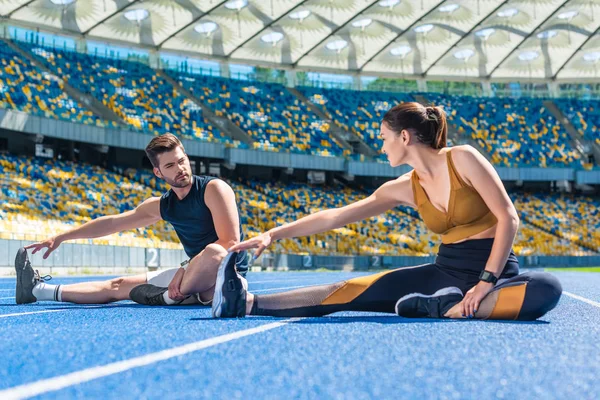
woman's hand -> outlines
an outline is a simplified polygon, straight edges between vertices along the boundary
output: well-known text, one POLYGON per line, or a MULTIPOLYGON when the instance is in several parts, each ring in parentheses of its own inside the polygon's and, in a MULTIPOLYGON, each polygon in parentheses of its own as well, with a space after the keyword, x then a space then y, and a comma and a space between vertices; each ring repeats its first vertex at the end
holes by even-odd
POLYGON ((253 248, 257 248, 257 250, 254 254, 253 258, 255 259, 259 257, 265 249, 267 247, 271 244, 272 240, 271 234, 269 232, 265 232, 255 237, 240 243, 227 250, 230 252, 237 252, 253 248))
POLYGON ((465 295, 461 303, 462 305, 461 312, 463 317, 473 318, 482 300, 491 292, 495 285, 489 282, 480 281, 480 282, 468 291, 465 295))
POLYGON ((50 254, 59 247, 62 242, 59 236, 55 236, 43 241, 31 244, 25 247, 25 249, 33 249, 32 254, 35 254, 42 249, 47 248, 46 252, 43 256, 43 259, 47 259, 50 254))

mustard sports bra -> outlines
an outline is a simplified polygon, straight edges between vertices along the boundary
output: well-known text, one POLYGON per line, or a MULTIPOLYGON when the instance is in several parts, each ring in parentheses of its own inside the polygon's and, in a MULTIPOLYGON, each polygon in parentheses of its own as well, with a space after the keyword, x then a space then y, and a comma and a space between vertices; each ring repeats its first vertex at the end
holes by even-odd
POLYGON ((496 225, 497 219, 489 209, 479 194, 475 189, 464 182, 455 169, 449 150, 446 154, 450 180, 450 195, 447 213, 443 212, 434 206, 420 184, 417 173, 413 170, 411 180, 415 204, 426 226, 432 231, 442 236, 442 243, 447 244, 459 241, 484 231, 496 225))

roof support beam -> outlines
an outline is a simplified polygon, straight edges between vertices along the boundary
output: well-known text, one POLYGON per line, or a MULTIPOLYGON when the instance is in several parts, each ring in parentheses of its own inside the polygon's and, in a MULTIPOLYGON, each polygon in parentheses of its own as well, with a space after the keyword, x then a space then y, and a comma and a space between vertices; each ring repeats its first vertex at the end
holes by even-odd
POLYGON ((129 7, 130 7, 141 1, 142 0, 133 0, 133 1, 124 7, 118 9, 105 18, 99 21, 84 32, 82 34, 85 36, 92 30, 98 26, 102 24, 111 18, 115 15, 129 7))
MULTIPOLYGON (((300 61, 309 54, 315 49, 319 46, 325 42, 332 36, 339 32, 342 28, 346 26, 349 21, 348 19, 331 32, 315 45, 301 55, 296 62, 292 64, 294 67, 297 66, 300 61)), ((373 5, 380 0, 375 0, 370 3, 354 16, 349 19, 355 18, 361 14, 373 5)))
POLYGON ((263 33, 264 31, 272 26, 297 9, 305 5, 309 0, 303 0, 298 4, 290 10, 279 17, 273 20, 268 24, 263 27, 259 32, 253 35, 244 41, 239 45, 232 50, 226 57, 229 59, 233 53, 263 33))
POLYGON ((518 50, 521 45, 537 31, 537 29, 550 19, 557 11, 571 0, 565 0, 562 4, 557 7, 547 18, 543 20, 529 32, 529 34, 525 37, 500 61, 488 75, 487 77, 480 77, 485 78, 491 79, 494 72, 513 54, 518 50))
POLYGON ((212 8, 206 12, 200 15, 196 18, 191 21, 190 23, 185 25, 169 36, 160 43, 158 44, 157 49, 160 49, 164 43, 165 43, 169 40, 177 35, 187 28, 195 23, 205 16, 210 14, 213 11, 222 5, 227 0, 223 0, 217 4, 212 8))
POLYGON ((358 70, 360 73, 366 65, 372 61, 378 56, 384 52, 387 47, 398 39, 404 34, 422 23, 424 18, 430 15, 430 14, 446 0, 442 0, 433 7, 416 21, 412 24, 408 26, 405 30, 399 33, 391 40, 383 46, 381 50, 368 59, 358 70))
POLYGON ((493 14, 506 4, 510 0, 506 0, 498 6, 483 19, 478 23, 474 25, 471 29, 462 36, 460 40, 450 47, 437 59, 430 65, 424 73, 425 77, 432 67, 433 67, 442 59, 454 49, 455 49, 458 44, 470 34, 478 28, 485 20, 489 18, 489 16, 493 14))
POLYGON ((587 39, 575 50, 571 56, 567 58, 560 68, 557 69, 557 71, 552 78, 555 81, 560 71, 566 66, 568 62, 572 60, 579 51, 582 50, 586 43, 587 43, 593 38, 597 35, 600 35, 600 26, 597 30, 590 35, 589 35, 587 39))
POLYGON ((9 18, 16 12, 26 7, 35 1, 37 0, 30 0, 28 1, 15 9, 16 10, 11 11, 10 13, 5 16, 8 18, 9 18))

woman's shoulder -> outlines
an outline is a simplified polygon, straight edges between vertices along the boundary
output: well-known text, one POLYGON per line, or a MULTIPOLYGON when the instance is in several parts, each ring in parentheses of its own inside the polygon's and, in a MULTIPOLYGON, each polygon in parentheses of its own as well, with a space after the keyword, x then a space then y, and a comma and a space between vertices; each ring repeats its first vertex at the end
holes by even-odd
POLYGON ((472 146, 467 144, 468 145, 462 145, 454 146, 448 149, 448 152, 452 152, 451 153, 452 160, 456 167, 462 167, 467 168, 470 166, 474 166, 481 163, 485 158, 479 150, 472 146))
POLYGON ((398 185, 403 185, 410 184, 411 178, 412 180, 414 170, 411 170, 397 178, 387 183, 390 183, 398 185))
POLYGON ((471 172, 488 165, 492 168, 490 163, 478 149, 470 145, 461 145, 457 146, 454 146, 450 148, 452 160, 456 171, 460 176, 468 185, 472 185, 469 179, 469 176, 471 172))
POLYGON ((458 145, 450 147, 447 148, 447 152, 451 152, 452 156, 460 156, 458 157, 464 156, 468 154, 480 154, 480 152, 474 147, 468 144, 463 144, 465 145, 458 145))

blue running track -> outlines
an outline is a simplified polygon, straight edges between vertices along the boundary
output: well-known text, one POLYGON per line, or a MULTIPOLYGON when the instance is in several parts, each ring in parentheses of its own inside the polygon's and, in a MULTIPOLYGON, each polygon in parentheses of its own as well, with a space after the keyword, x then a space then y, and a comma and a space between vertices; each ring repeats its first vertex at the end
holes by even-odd
MULTIPOLYGON (((46 302, 20 306, 14 304, 14 279, 0 278, 0 399, 25 397, 44 398, 160 399, 183 398, 229 399, 236 398, 273 399, 277 398, 322 399, 515 399, 600 399, 600 273, 562 272, 556 274, 562 282, 565 293, 557 307, 541 320, 533 322, 505 322, 462 320, 403 319, 397 316, 373 313, 339 313, 328 317, 297 320, 257 317, 234 320, 212 320, 208 307, 146 307, 127 302, 96 306, 46 302)), ((249 273, 250 291, 268 293, 309 285, 327 283, 362 275, 358 273, 249 273)), ((56 278, 51 283, 74 283, 104 277, 56 278)))

